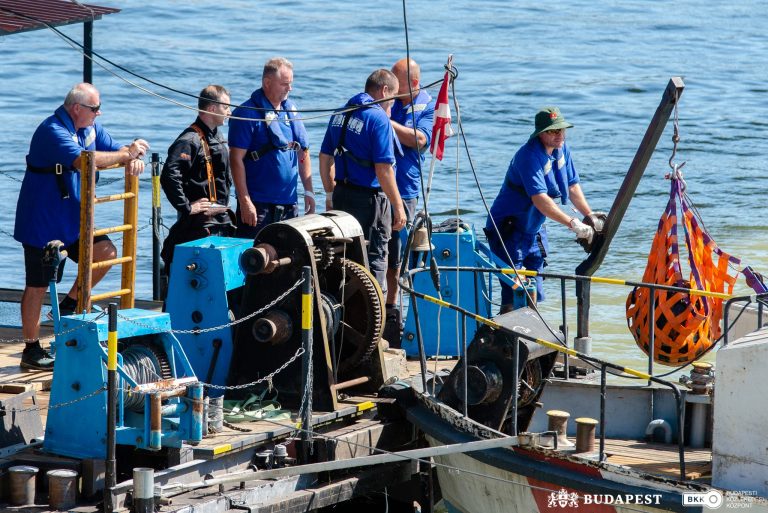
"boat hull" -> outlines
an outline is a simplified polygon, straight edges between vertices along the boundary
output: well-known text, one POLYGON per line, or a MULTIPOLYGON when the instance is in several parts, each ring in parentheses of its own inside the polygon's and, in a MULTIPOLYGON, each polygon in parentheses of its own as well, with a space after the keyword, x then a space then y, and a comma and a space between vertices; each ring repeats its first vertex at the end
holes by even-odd
MULTIPOLYGON (((548 513, 581 512, 595 513, 676 511, 690 513, 737 507, 748 507, 751 513, 768 511, 767 503, 712 489, 702 485, 648 474, 625 467, 530 446, 499 448, 435 457, 436 471, 443 497, 457 512, 470 513, 544 512, 548 513)), ((504 435, 463 417, 457 412, 431 398, 415 394, 417 399, 405 408, 408 419, 421 430, 430 446, 470 442, 504 435)))
MULTIPOLYGON (((595 513, 634 512, 652 512, 669 511, 655 504, 661 497, 651 492, 644 496, 632 496, 630 504, 615 504, 616 496, 605 494, 585 497, 584 493, 576 489, 559 485, 505 470, 485 463, 466 454, 453 454, 434 458, 438 465, 436 471, 444 499, 456 510, 465 513, 551 512, 586 512, 595 513)), ((443 444, 432 437, 427 437, 431 446, 438 446, 443 444)))

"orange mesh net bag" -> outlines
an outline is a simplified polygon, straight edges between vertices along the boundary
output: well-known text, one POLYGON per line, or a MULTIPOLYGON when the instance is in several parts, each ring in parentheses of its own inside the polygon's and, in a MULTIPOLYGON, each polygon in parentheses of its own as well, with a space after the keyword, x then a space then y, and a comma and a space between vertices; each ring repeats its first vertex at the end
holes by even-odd
MULTIPOLYGON (((711 237, 705 232, 686 199, 682 179, 672 179, 669 202, 660 220, 651 248, 642 282, 731 294, 739 271, 730 269, 729 262, 738 266, 740 260, 722 251, 711 237), (680 205, 689 263, 691 271, 688 280, 684 279, 681 267, 677 231, 677 201, 680 205)), ((723 299, 701 296, 679 291, 655 290, 655 335, 653 355, 655 361, 664 365, 677 366, 695 360, 709 349, 720 337, 723 299)), ((651 291, 643 287, 636 287, 627 295, 626 312, 628 326, 637 344, 646 354, 650 353, 650 324, 649 320, 651 291)))

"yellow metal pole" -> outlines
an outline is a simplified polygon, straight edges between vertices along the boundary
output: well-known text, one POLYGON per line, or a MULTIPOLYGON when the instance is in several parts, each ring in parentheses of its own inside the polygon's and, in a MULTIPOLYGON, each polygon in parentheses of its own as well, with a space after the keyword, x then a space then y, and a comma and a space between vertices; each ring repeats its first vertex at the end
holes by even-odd
POLYGON ((130 289, 129 293, 121 297, 121 309, 134 308, 135 293, 134 288, 135 283, 136 265, 137 226, 138 220, 138 193, 139 183, 138 176, 125 174, 125 193, 132 193, 132 196, 124 200, 124 223, 133 227, 125 232, 123 238, 123 257, 130 257, 130 261, 123 263, 122 267, 121 286, 122 289, 130 289))
POLYGON ((90 311, 90 295, 92 283, 93 240, 94 220, 94 196, 96 169, 95 162, 95 151, 82 151, 81 156, 81 167, 80 171, 81 179, 80 194, 81 198, 79 254, 77 288, 77 312, 90 311))
POLYGON ((112 501, 112 490, 116 485, 116 433, 117 411, 117 344, 118 340, 117 323, 117 303, 110 303, 108 307, 108 343, 107 348, 108 352, 107 369, 108 373, 107 388, 108 397, 107 402, 107 456, 105 460, 105 482, 104 495, 105 511, 109 513, 115 510, 112 501))

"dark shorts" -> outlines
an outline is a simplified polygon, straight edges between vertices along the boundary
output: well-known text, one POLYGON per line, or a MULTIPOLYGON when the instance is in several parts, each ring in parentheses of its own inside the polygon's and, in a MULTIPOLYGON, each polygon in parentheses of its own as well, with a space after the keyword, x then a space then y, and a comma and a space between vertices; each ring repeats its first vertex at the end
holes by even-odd
MULTIPOLYGON (((508 264, 516 268, 524 267, 528 270, 542 272, 546 264, 545 260, 548 247, 546 229, 544 225, 537 234, 527 234, 516 232, 512 233, 504 242, 503 247, 495 235, 488 238, 489 247, 494 254, 508 264), (510 255, 511 261, 507 258, 506 251, 510 255)), ((501 288, 502 304, 512 304, 514 292, 512 287, 504 283, 500 283, 501 288)), ((543 301, 545 297, 542 278, 538 275, 535 279, 537 291, 537 301, 543 301)))
MULTIPOLYGON (((408 236, 408 232, 405 228, 398 231, 393 231, 392 236, 388 244, 388 265, 390 269, 399 269, 403 256, 403 250, 408 236)), ((410 227, 415 215, 418 198, 402 199, 406 216, 406 225, 410 227)))
MULTIPOLYGON (((51 280, 50 269, 45 267, 43 264, 44 249, 23 244, 24 251, 26 280, 26 286, 33 287, 47 287, 51 280)), ((67 252, 67 258, 79 263, 79 239, 64 248, 67 252)), ((61 281, 65 264, 67 259, 63 259, 59 265, 57 273, 57 282, 61 281)), ((94 244, 104 241, 111 241, 107 235, 94 236, 94 244)))
POLYGON ((368 243, 367 252, 369 269, 380 285, 384 294, 386 295, 386 276, 388 243, 390 239, 392 230, 390 202, 384 193, 373 189, 367 190, 360 187, 351 187, 341 183, 337 183, 332 198, 334 209, 345 211, 357 219, 361 226, 365 238, 368 243))
POLYGON ((242 222, 240 208, 238 202, 237 213, 237 228, 236 237, 255 239, 261 229, 265 226, 272 223, 298 217, 299 213, 298 204, 287 204, 283 205, 255 202, 254 204, 257 214, 257 224, 254 226, 247 225, 242 222))

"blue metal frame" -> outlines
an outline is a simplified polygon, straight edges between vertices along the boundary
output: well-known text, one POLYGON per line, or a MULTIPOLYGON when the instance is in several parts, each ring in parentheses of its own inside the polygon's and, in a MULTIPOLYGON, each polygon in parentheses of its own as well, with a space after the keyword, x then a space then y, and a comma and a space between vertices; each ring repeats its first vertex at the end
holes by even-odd
MULTIPOLYGON (((107 353, 108 319, 102 312, 62 317, 60 321, 61 330, 55 339, 56 357, 44 445, 44 450, 57 454, 81 458, 105 458, 107 426, 107 353)), ((159 443, 151 443, 148 407, 142 412, 126 411, 124 394, 119 393, 116 435, 116 443, 152 450, 162 447, 181 447, 182 441, 199 442, 202 438, 202 418, 194 413, 190 401, 202 398, 202 384, 195 381, 188 385, 185 397, 171 397, 164 400, 166 406, 162 421, 162 432, 159 443)), ((195 378, 195 374, 179 342, 171 333, 170 316, 166 313, 136 309, 120 310, 117 325, 118 336, 122 341, 134 337, 152 336, 155 344, 166 354, 174 378, 195 378)), ((124 370, 122 357, 118 353, 118 390, 136 385, 135 380, 124 370)))
MULTIPOLYGON (((173 330, 195 330, 228 325, 231 321, 227 292, 243 286, 245 282, 245 275, 240 264, 240 257, 245 250, 253 246, 253 240, 212 236, 176 246, 170 272, 169 291, 166 304, 166 310, 173 320, 173 330)), ((203 382, 221 386, 226 385, 233 348, 233 328, 224 328, 213 331, 194 333, 178 333, 177 335, 196 374, 203 382)), ((223 396, 223 389, 212 389, 208 391, 211 397, 223 396)))
MULTIPOLYGON (((408 356, 418 356, 419 352, 416 334, 416 322, 413 302, 418 301, 418 311, 422 321, 421 327, 427 356, 438 355, 438 327, 441 341, 439 352, 440 356, 461 356, 461 320, 457 312, 449 309, 442 309, 433 303, 411 297, 401 342, 401 346, 408 356), (440 321, 438 325, 437 320, 440 309, 440 321)), ((495 278, 511 286, 515 281, 511 276, 498 273, 486 279, 486 273, 479 272, 453 271, 443 269, 440 274, 440 295, 444 300, 485 317, 492 317, 494 284, 495 278)), ((463 267, 493 269, 510 267, 495 256, 485 243, 478 241, 473 227, 470 231, 460 232, 433 233, 431 241, 434 246, 432 253, 440 268, 463 267)), ((413 289, 434 297, 438 296, 429 272, 414 273, 413 289)), ((472 339, 478 327, 478 323, 474 322, 467 326, 466 338, 472 339)), ((420 262, 424 259, 418 256, 410 261, 420 262)), ((515 306, 525 306, 524 294, 520 294, 523 304, 515 306)))

